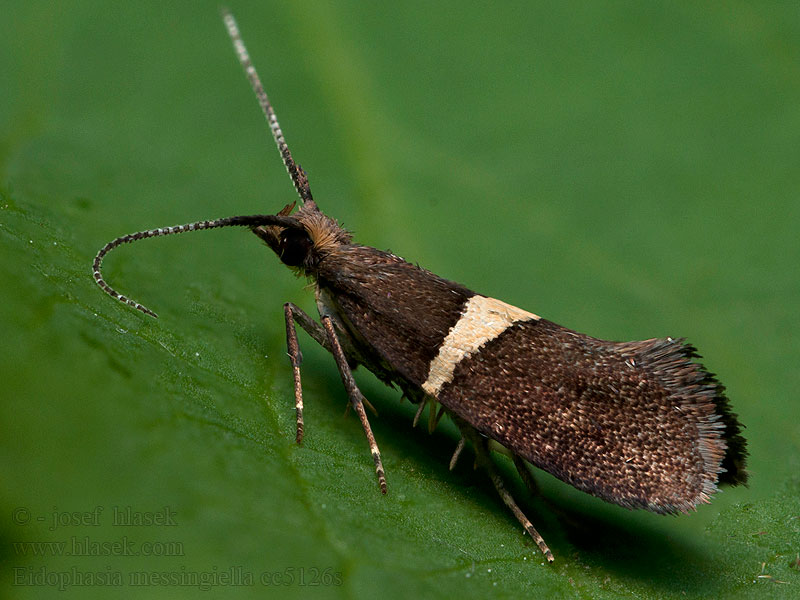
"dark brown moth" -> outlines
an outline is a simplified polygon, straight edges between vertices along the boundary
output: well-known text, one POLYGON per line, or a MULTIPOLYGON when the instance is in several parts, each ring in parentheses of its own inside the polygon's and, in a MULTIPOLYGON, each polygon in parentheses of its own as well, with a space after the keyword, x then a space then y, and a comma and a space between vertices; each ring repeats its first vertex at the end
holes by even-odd
POLYGON ((550 562, 552 553, 505 487, 490 456, 490 439, 506 449, 526 484, 534 485, 525 460, 583 491, 628 508, 641 508, 660 513, 684 513, 709 500, 719 484, 745 484, 746 444, 736 415, 732 413, 722 385, 698 362, 696 350, 681 339, 664 338, 630 342, 612 342, 589 337, 435 275, 388 252, 353 243, 350 234, 316 206, 305 172, 294 162, 272 108, 230 13, 222 14, 239 59, 256 94, 301 203, 297 211, 293 202, 274 215, 239 216, 140 232, 115 239, 98 252, 92 268, 97 285, 115 298, 155 317, 155 313, 112 289, 101 277, 101 261, 112 248, 139 239, 228 226, 246 226, 278 255, 284 264, 314 282, 320 323, 291 303, 284 304, 288 350, 293 369, 298 443, 303 439, 303 402, 296 323, 333 355, 345 388, 367 436, 382 493, 388 491, 380 455, 364 408, 365 400, 351 374, 361 364, 387 384, 396 386, 419 408, 415 423, 427 404, 434 424, 444 412, 454 420, 463 435, 451 460, 451 469, 468 440, 502 498, 550 562))

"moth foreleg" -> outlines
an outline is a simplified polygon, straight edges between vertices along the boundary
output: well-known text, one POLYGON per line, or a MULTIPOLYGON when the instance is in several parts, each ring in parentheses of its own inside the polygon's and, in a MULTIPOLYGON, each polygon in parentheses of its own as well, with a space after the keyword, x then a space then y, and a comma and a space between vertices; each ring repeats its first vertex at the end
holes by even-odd
MULTIPOLYGON (((284 309, 288 352, 293 370, 295 400, 297 417, 297 429, 296 442, 301 444, 304 433, 303 409, 304 409, 300 371, 300 367, 303 357, 299 347, 295 325, 295 322, 318 343, 330 353, 332 350, 324 328, 305 312, 293 303, 284 303, 284 309)), ((366 402, 368 408, 377 413, 370 403, 366 402)), ((355 362, 358 359, 352 358, 355 362)))
POLYGON ((324 347, 330 351, 323 328, 303 311, 292 303, 285 303, 284 307, 288 353, 293 369, 294 388, 296 411, 296 443, 301 443, 304 435, 303 406, 302 388, 300 372, 300 366, 302 362, 302 354, 299 347, 295 325, 295 319, 299 322, 302 328, 313 338, 324 347))
POLYGON ((499 495, 520 523, 529 534, 549 562, 554 560, 553 554, 541 536, 517 504, 506 487, 492 459, 488 448, 487 439, 480 434, 471 426, 459 419, 455 419, 456 423, 461 431, 463 437, 471 441, 475 450, 477 464, 486 471, 499 495))
POLYGON ((385 474, 379 450, 368 420, 364 407, 365 399, 354 380, 346 357, 335 331, 330 316, 323 316, 321 319, 331 351, 337 364, 342 381, 350 399, 353 407, 360 420, 369 444, 371 453, 374 461, 380 488, 383 494, 387 493, 385 474))
MULTIPOLYGON (((303 358, 298 344, 295 322, 318 343, 329 352, 332 352, 331 346, 324 328, 305 312, 293 303, 284 303, 284 309, 288 352, 293 370, 295 400, 297 420, 296 435, 296 442, 301 444, 304 434, 304 424, 303 413, 304 407, 301 381, 300 368, 303 358)), ((369 407, 374 410, 369 403, 369 407)))

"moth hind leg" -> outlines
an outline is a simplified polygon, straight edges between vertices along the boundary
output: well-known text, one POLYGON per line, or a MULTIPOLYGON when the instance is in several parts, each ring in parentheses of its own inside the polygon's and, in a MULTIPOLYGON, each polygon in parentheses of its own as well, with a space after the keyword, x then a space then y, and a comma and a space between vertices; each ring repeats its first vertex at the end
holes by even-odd
POLYGON ((515 466, 520 477, 528 489, 529 493, 533 496, 539 496, 539 488, 533 475, 524 460, 516 454, 512 454, 512 459, 514 466, 515 466))
MULTIPOLYGON (((486 438, 481 435, 471 426, 460 419, 455 419, 464 439, 471 441, 475 451, 477 465, 485 470, 502 500, 535 542, 548 562, 553 562, 554 558, 551 551, 542 537, 518 505, 506 487, 500 474, 491 457, 486 438)), ((516 455, 512 455, 515 464, 527 486, 537 489, 532 476, 523 462, 516 455)))

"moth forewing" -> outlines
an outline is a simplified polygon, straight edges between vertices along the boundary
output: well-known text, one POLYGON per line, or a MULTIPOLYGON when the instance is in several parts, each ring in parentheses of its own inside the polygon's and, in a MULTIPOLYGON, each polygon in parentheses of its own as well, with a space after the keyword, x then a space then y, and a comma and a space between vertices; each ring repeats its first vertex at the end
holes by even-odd
POLYGON ((454 365, 451 379, 440 388, 437 400, 482 432, 510 449, 514 453, 584 491, 629 508, 643 508, 662 513, 685 512, 708 500, 720 478, 727 483, 744 483, 743 446, 739 424, 731 414, 721 386, 700 364, 693 362, 694 348, 671 338, 622 343, 608 342, 574 332, 543 319, 517 322, 454 365))
POLYGON ((695 349, 681 340, 665 338, 633 342, 608 342, 566 329, 532 313, 475 292, 414 265, 391 253, 353 243, 351 235, 317 207, 304 170, 294 162, 281 128, 231 14, 224 10, 222 16, 241 64, 258 99, 301 204, 289 204, 275 214, 232 217, 140 232, 115 239, 99 251, 93 264, 93 278, 106 293, 153 317, 156 313, 112 289, 101 276, 102 258, 116 246, 146 238, 230 226, 248 226, 287 266, 314 283, 320 322, 290 303, 283 305, 287 342, 294 382, 298 443, 302 441, 304 404, 300 369, 301 357, 296 324, 333 355, 344 385, 367 438, 381 491, 388 491, 381 456, 364 409, 366 401, 353 378, 352 369, 361 364, 420 406, 415 423, 424 405, 434 401, 442 406, 438 414, 431 405, 431 430, 444 410, 454 420, 462 435, 451 460, 451 469, 468 440, 498 493, 550 562, 554 555, 508 491, 489 454, 489 438, 507 448, 518 471, 531 489, 535 486, 523 459, 588 493, 628 508, 642 508, 661 513, 685 512, 708 500, 720 483, 745 483, 746 445, 739 422, 731 411, 722 385, 697 362, 695 349))

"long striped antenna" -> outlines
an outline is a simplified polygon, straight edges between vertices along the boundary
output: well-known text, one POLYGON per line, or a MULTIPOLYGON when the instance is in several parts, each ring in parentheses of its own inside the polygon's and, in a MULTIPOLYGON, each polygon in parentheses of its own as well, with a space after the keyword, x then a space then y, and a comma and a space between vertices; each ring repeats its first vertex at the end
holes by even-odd
POLYGON ((249 216, 237 216, 204 221, 137 232, 119 237, 105 245, 96 255, 93 262, 93 276, 95 281, 102 290, 114 298, 150 316, 157 318, 157 314, 145 306, 119 293, 104 281, 101 273, 102 261, 109 252, 120 245, 147 238, 178 234, 192 231, 233 226, 244 226, 252 228, 261 226, 274 225, 290 228, 296 228, 300 226, 296 218, 279 215, 251 215, 249 216))
POLYGON ((314 202, 307 177, 300 165, 296 164, 293 159, 269 99, 266 93, 240 34, 235 18, 227 8, 221 8, 222 16, 237 55, 263 111, 287 171, 302 202, 314 202))

